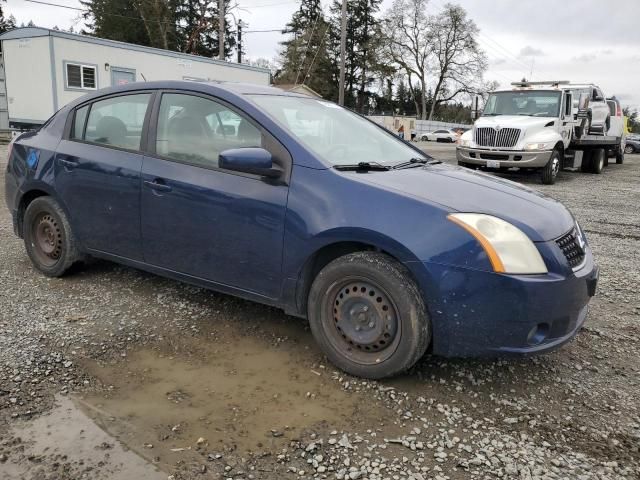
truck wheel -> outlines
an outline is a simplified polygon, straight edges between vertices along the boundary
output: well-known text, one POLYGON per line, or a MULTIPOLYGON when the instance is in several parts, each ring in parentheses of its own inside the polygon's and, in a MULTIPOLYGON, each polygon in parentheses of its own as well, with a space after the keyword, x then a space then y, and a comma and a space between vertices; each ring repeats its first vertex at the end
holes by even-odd
POLYGON ((541 176, 543 184, 554 184, 561 165, 561 156, 559 152, 554 149, 548 162, 542 170, 541 176))
POLYGON ((626 151, 626 147, 624 150, 620 147, 618 147, 618 149, 616 151, 616 164, 623 164, 624 162, 624 155, 626 151))
POLYGON ((590 113, 587 117, 583 131, 583 135, 590 135, 591 133, 591 125, 592 119, 590 113))
POLYGON ((61 277, 77 261, 81 259, 82 255, 65 213, 56 201, 50 197, 45 196, 37 198, 30 203, 25 211, 23 223, 23 234, 26 251, 34 266, 45 275, 51 277, 61 277))
POLYGON ((591 164, 591 173, 597 174, 601 174, 605 166, 606 153, 605 149, 600 148, 593 151, 592 159, 591 164))
POLYGON ((322 269, 311 286, 308 301, 309 322, 315 340, 332 363, 349 374, 371 379, 378 379, 391 376, 408 369, 423 356, 431 339, 431 323, 421 293, 405 268, 401 264, 385 254, 367 251, 353 253, 337 258, 322 269))

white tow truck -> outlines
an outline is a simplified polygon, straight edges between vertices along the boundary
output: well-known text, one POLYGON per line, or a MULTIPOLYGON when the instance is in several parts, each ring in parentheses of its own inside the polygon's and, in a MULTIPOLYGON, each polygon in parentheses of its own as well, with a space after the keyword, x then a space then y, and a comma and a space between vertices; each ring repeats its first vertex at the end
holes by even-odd
MULTIPOLYGON (((533 82, 512 82, 512 89, 490 92, 481 116, 476 120, 473 129, 461 135, 457 148, 457 161, 460 166, 492 170, 505 170, 516 168, 521 170, 541 172, 542 183, 553 184, 560 169, 580 169, 585 172, 600 173, 608 162, 607 151, 615 148, 621 144, 621 137, 609 136, 605 125, 609 125, 608 117, 602 119, 597 128, 594 116, 599 114, 599 102, 606 104, 605 99, 587 92, 584 86, 575 86, 565 81, 533 82)), ((603 95, 598 87, 599 95, 603 95)))

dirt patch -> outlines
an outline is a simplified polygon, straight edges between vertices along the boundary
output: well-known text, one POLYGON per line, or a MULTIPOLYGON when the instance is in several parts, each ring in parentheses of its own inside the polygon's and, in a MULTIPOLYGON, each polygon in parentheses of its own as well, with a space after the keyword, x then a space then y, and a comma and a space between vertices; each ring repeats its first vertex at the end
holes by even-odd
POLYGON ((189 460, 194 452, 275 452, 312 431, 316 432, 357 428, 361 425, 380 425, 385 416, 384 407, 373 406, 360 394, 345 392, 331 376, 333 370, 311 364, 304 357, 304 347, 276 348, 252 337, 239 337, 228 343, 219 337, 216 342, 205 342, 195 338, 181 348, 184 354, 170 354, 163 350, 143 349, 129 355, 126 360, 105 365, 94 363, 84 365, 105 387, 104 393, 83 397, 84 411, 110 433, 136 451, 151 458, 162 467, 189 460), (187 352, 198 352, 197 357, 187 352))

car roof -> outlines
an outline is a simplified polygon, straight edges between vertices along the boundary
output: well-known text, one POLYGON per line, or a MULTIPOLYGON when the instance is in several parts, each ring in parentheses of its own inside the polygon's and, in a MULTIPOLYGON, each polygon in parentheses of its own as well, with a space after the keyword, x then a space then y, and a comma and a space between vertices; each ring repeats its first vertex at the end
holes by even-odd
POLYGON ((214 94, 223 92, 227 92, 238 96, 251 95, 273 95, 304 98, 313 98, 306 95, 292 92, 287 92, 276 87, 246 83, 220 82, 199 82, 180 80, 168 80, 166 81, 134 82, 123 85, 101 89, 79 98, 69 104, 71 107, 87 101, 107 95, 145 90, 160 90, 164 89, 187 90, 205 93, 210 93, 214 94))

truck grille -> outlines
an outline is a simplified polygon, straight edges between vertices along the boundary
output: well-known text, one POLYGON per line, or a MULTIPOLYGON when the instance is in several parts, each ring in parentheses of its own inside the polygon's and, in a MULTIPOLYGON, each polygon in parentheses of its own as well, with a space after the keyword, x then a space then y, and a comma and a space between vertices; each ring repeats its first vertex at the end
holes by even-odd
POLYGON ((509 148, 513 148, 516 144, 520 135, 520 129, 512 128, 504 128, 497 130, 492 127, 475 128, 475 143, 479 146, 488 147, 509 148))
POLYGON ((578 241, 578 233, 575 228, 568 233, 556 240, 556 242, 562 251, 570 266, 573 268, 581 264, 585 257, 585 252, 578 241))

